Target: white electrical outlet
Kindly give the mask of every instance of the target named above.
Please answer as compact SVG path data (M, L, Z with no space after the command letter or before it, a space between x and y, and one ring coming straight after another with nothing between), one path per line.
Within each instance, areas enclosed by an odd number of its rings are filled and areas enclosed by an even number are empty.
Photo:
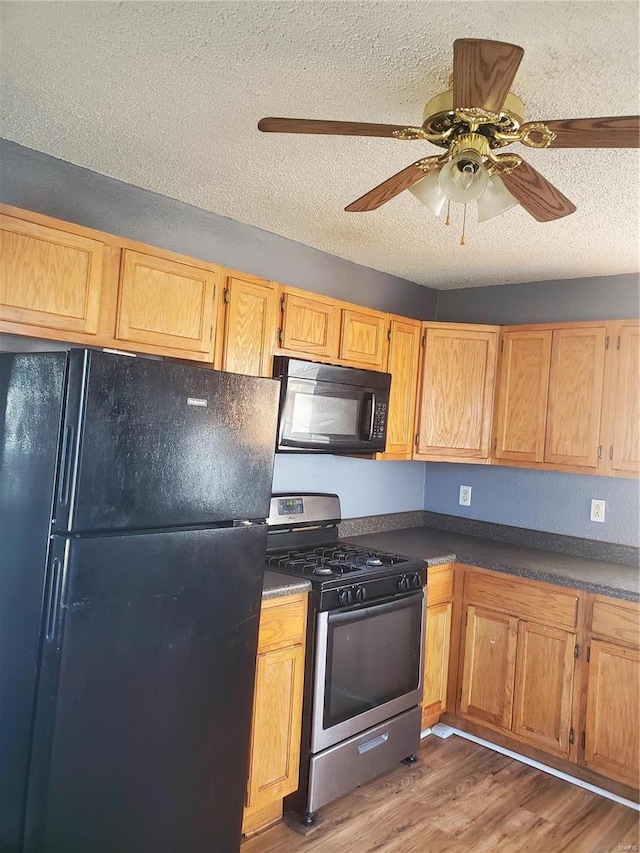
M591 507L590 520L596 522L605 522L605 508L606 504L605 500L595 499L591 499Z
M461 485L459 491L459 505L467 506L471 506L471 497L472 487L467 485Z

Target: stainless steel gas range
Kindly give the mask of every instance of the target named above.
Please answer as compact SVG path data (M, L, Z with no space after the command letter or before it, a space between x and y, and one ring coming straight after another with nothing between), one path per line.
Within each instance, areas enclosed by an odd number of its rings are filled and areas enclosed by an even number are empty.
M341 517L339 497L329 494L273 494L268 522L267 568L309 580L312 586L309 611L299 790L285 801L285 808L299 812L305 824L313 823L316 810L401 761L412 763L419 745L422 689L426 564L421 560L358 547L338 539L338 527Z

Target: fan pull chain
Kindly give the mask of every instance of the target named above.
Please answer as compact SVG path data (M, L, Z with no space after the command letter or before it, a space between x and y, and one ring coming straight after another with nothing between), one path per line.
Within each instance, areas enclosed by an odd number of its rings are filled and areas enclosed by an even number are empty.
M466 216L466 211L467 205L465 202L464 206L463 215L463 223L462 234L460 242L460 245L465 245L465 238Z
M445 222L445 226L449 226L451 222L450 215L450 204L451 204L450 200L448 200L447 207L447 212Z

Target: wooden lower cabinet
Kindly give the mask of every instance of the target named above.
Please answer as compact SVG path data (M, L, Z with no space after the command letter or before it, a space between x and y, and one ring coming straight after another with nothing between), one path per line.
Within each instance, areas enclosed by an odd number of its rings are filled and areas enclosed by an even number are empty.
M428 569L423 682L422 723L423 730L436 723L446 708L451 634L453 582L454 568L449 564Z
M282 817L282 799L297 789L298 784L304 674L307 598L305 593L263 601L260 624L247 791L242 829L245 834L254 832Z
M483 737L516 750L628 797L628 788L639 789L640 763L640 604L471 567L455 567L464 574L463 594L452 603L461 612L456 712L444 718Z
M584 764L597 772L635 787L639 787L640 767L640 742L638 721L640 717L640 608L638 604L595 596L589 651L589 671L586 722L584 741Z

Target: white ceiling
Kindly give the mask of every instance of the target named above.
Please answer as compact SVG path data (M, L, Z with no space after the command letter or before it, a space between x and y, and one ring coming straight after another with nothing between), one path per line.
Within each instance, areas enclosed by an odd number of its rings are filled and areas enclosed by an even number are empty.
M526 51L512 90L526 102L526 120L638 114L639 15L637 2L451 2L260 1L238 2L0 2L0 136L73 163L287 237L366 266L440 289L636 272L639 268L639 154L637 150L536 150L513 147L578 206L577 212L554 223L537 223L520 206L479 226L470 208L466 246L460 247L461 207L449 229L406 191L373 213L344 213L345 205L418 158L440 152L429 143L379 139L259 133L255 124L264 115L421 125L425 101L446 88L452 65L452 41L463 36L494 39L520 44Z

